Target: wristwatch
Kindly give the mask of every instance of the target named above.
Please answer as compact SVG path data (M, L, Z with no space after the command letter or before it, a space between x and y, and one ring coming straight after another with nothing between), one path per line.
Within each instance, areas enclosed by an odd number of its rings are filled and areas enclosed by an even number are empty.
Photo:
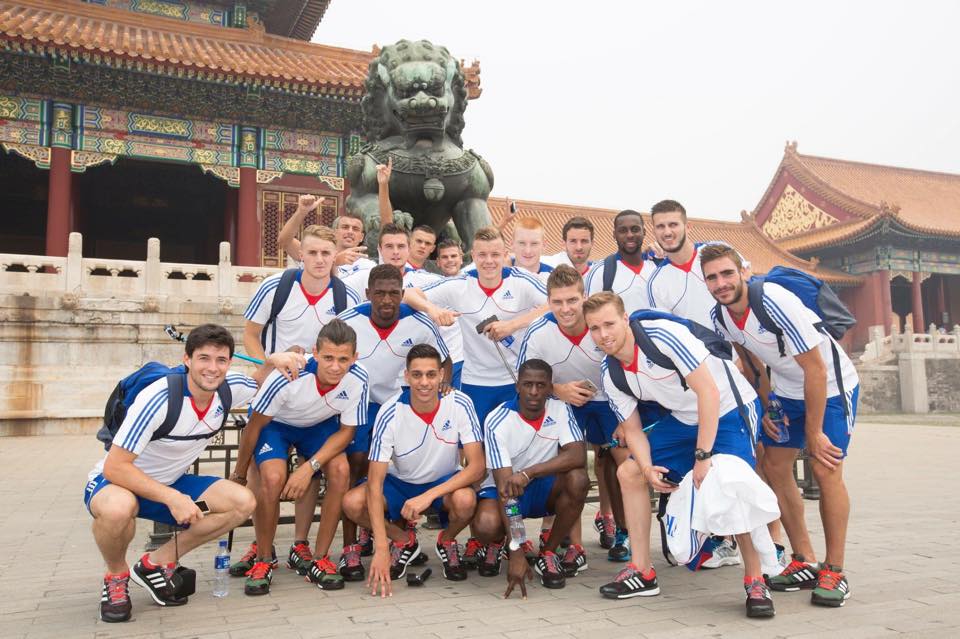
M697 461L701 461L709 459L715 453L712 451L706 451L700 448L696 448L694 456Z
M321 471L321 465L317 459L312 458L309 460L309 464L314 473Z

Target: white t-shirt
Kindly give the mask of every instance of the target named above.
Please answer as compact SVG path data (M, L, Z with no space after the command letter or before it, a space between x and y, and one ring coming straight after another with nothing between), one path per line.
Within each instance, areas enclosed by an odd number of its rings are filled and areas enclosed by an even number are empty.
M517 472L557 457L560 448L571 443L584 441L582 432L568 404L552 398L547 400L542 420L531 424L521 416L516 399L501 404L491 412L485 420L484 431L487 469L491 470L510 467ZM491 471L483 483L485 487L495 485Z
M302 347L306 352L311 352L316 343L320 329L335 317L334 298L331 285L317 298L309 299L300 282L302 271L298 275L287 300L267 334L265 354L269 355L275 352L283 352L294 346ZM244 314L244 318L264 326L269 318L275 291L279 285L282 272L264 279ZM346 285L347 308L358 304L362 300L354 288ZM271 349L271 334L276 331L276 350Z
M637 406L637 398L647 401L656 401L669 411L680 421L689 425L698 425L698 406L696 393L690 389L684 390L676 371L658 366L649 360L636 345L633 365L624 369L626 380L635 396L627 395L614 386L605 359L602 368L602 388L607 393L610 405L620 421L624 421ZM684 326L672 320L660 319L640 321L648 335L661 352L673 362L684 377L705 363L718 388L720 396L719 416L738 408L735 396L731 390L724 367L728 367L745 405L749 405L758 395L732 362L726 362L710 354L703 342L697 338Z
M626 264L618 259L616 273L610 289L622 298L628 316L639 309L646 309L650 307L647 295L647 280L657 267L653 261L645 259L636 272L632 266ZM585 278L585 288L588 296L603 291L603 275L605 268L605 259L596 262Z
M338 267L338 276L342 279L359 271L369 270L378 264L369 258L360 257L352 263L343 265Z
M440 398L436 413L432 415L420 415L413 410L410 404L410 391L406 387L384 404L374 425L369 456L370 461L391 462L387 472L403 481L415 484L423 484L437 480L456 471L460 463L459 445L483 441L483 434L472 402L468 396L456 390Z
M708 328L712 326L711 311L716 302L710 293L704 281L700 260L700 248L706 244L698 243L694 245L694 255L687 264L675 264L668 259L663 260L650 276L647 282L647 292L651 307L694 321Z
M184 474L209 443L209 439L189 440L160 439L151 441L152 435L164 421L167 414L167 401L169 394L167 380L163 377L146 386L136 395L112 443L137 455L133 464L151 478L165 485L171 485ZM219 394L215 393L205 411L197 411L185 383L184 388L185 395L179 418L169 435L181 437L212 433L219 429L223 419L224 408L220 401ZM243 374L230 372L226 377L232 396L232 408L244 406L257 392L257 384L253 379ZM92 479L102 473L106 455L90 473L88 479Z
M543 284L530 274L515 268L503 268L501 284L494 290L486 292L480 286L476 270L459 276L447 278L429 285L422 290L431 303L460 312L458 320L463 339L464 359L462 382L472 385L501 386L511 381L495 345L485 336L477 333L476 325L494 314L502 321L512 319L546 303L546 290ZM517 352L522 334L514 334L501 340L501 351L509 366L515 369Z
M437 327L449 350L452 362L455 364L464 360L462 333L458 322L446 327ZM422 289L431 284L443 280L443 276L430 272L424 269L417 269L404 273L404 288L417 288Z
M417 344L429 344L438 350L443 361L449 357L449 352L435 325L426 314L415 311L412 307L401 303L397 322L390 329L381 329L373 324L371 317L372 303L366 302L342 313L339 317L354 329L357 335L357 345L358 361L370 375L369 386L369 400L381 405L398 392L402 386L407 353Z
M764 283L762 304L776 326L782 330L785 354L781 358L776 335L762 328L755 314L748 309L744 320L739 323L734 320L726 307L722 307L723 325L714 318L716 306L711 309L712 325L724 337L730 341L742 345L771 368L771 382L776 394L786 398L802 400L804 396L804 373L794 357L818 346L826 366L828 398L839 395L831 347L832 337L816 329L815 325L821 321L814 311L806 307L794 293L775 283ZM845 390L850 391L860 382L856 370L843 348L837 345L841 373Z
M277 371L272 372L267 378L251 404L254 411L270 417L277 421L291 426L304 428L316 425L339 414L341 425L356 426L365 424L367 420L368 396L368 372L355 362L338 384L331 388L321 388L317 375L317 362L311 356L297 379L291 382Z
M542 359L553 367L553 383L565 383L590 380L599 390L601 386L600 374L602 362L605 356L604 352L594 343L588 329L581 335L573 337L569 336L561 330L553 313L549 312L530 325L521 343L517 364L518 368L527 359ZM606 396L601 389L591 399L591 401L606 401Z

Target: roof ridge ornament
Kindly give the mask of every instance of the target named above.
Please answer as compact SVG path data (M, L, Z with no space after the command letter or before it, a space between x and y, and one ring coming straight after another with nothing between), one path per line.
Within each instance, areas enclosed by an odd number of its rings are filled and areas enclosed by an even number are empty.
M791 141L787 140L785 144L784 152L787 153L796 154L797 150L798 144L796 140Z

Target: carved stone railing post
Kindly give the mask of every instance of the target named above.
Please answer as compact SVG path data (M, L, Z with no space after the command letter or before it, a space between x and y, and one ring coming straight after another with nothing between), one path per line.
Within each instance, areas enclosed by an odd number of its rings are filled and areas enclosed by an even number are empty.
M77 232L70 232L68 240L68 248L65 279L66 284L65 286L66 292L73 293L79 293L81 288L84 275L83 271L82 254L82 235Z
M229 242L221 242L219 245L218 278L218 295L221 300L233 296L235 285L233 273L233 267L231 263L231 246Z
M145 295L156 295L162 292L162 273L160 261L160 242L158 238L149 238L147 245L147 258L144 271L145 283Z

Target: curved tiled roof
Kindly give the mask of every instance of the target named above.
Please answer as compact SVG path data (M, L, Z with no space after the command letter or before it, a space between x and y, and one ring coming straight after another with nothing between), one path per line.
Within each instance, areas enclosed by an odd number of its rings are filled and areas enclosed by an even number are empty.
M205 79L240 82L253 80L269 85L297 91L343 96L358 99L363 95L367 69L373 53L320 45L266 33L261 26L239 29L173 20L90 4L63 0L21 0L16 3L0 0L0 39L16 48L30 52L92 57L96 63L102 60L149 70L194 74ZM479 64L464 68L470 97L479 96Z
M763 273L778 265L790 266L814 275L834 285L857 285L862 278L839 271L818 266L815 261L807 261L789 253L771 240L762 232L748 215L742 213L743 221L737 222L690 218L688 224L688 233L694 241L699 242L722 240L730 244L750 261L755 272ZM562 227L571 216L583 216L591 221L596 229L592 254L594 260L617 251L613 236L613 222L618 210L555 204L515 199L519 217L536 217L545 227L545 255L563 251ZM490 197L488 203L494 223L498 223L507 213L507 201L503 198ZM653 238L650 216L643 214L647 241ZM505 230L508 235L512 232L513 224L509 223Z

